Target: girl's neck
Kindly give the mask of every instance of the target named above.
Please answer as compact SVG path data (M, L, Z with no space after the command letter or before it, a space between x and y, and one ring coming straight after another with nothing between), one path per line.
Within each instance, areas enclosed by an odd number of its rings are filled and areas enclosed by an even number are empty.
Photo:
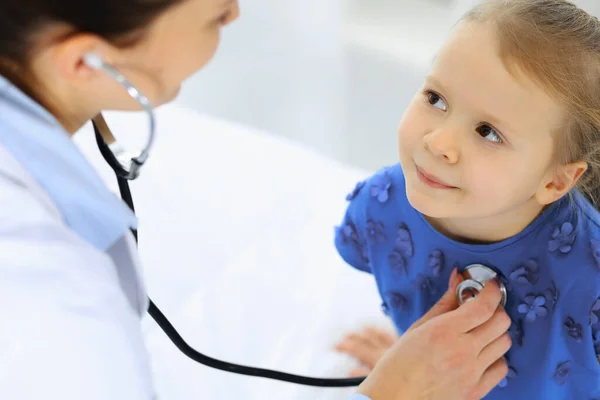
M530 201L517 208L500 214L482 218L452 218L436 219L425 216L428 222L437 230L441 233L454 240L466 243L477 244L486 244L499 242L514 236L520 233L536 219L548 206L543 206L534 201Z

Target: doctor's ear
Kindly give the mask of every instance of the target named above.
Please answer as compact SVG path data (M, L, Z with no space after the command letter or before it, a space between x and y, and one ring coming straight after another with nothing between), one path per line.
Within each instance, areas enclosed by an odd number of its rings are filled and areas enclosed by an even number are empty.
M108 62L108 59L113 51L110 45L100 38L96 36L88 34L79 34L68 38L56 44L49 50L50 54L50 59L56 72L59 76L73 82L87 81L93 77L104 62Z

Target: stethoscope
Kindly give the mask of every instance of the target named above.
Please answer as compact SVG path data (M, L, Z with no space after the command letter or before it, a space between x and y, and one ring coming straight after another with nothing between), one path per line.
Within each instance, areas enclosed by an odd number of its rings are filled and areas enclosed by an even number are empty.
M101 114L93 119L93 126L98 147L102 155L115 173L122 199L131 209L135 213L133 201L128 181L138 178L141 167L146 162L154 142L156 125L153 107L147 97L142 93L117 70L105 63L100 56L94 53L87 53L84 58L84 62L91 68L104 71L119 83L147 114L149 119L149 135L145 146L138 156L131 157L116 141ZM206 366L232 373L250 376L261 377L286 382L318 387L350 387L360 385L366 377L354 378L317 378L298 375L272 370L241 365L212 358L201 353L188 345L166 317L149 297L149 305L148 312L155 321L179 350L191 359ZM488 267L481 264L474 264L465 268L462 274L466 278L457 288L457 296L459 304L463 304L475 298L489 280L494 279L498 281L503 297L503 306L506 302L506 288L495 271ZM138 237L136 229L131 231L137 243Z

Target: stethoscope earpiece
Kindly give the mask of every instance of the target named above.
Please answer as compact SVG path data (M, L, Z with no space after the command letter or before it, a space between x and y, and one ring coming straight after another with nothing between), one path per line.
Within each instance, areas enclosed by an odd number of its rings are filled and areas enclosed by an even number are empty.
M83 62L91 68L95 70L103 70L125 89L129 96L134 99L147 114L149 119L149 133L147 143L138 156L130 157L116 141L114 143L108 144L104 141L104 137L115 137L105 123L99 124L93 120L94 129L98 143L101 148L102 154L107 162L119 177L129 180L136 179L139 175L140 169L147 159L155 140L155 129L156 125L153 107L147 97L139 90L123 75L116 69L106 64L98 54L93 52L89 52L83 55Z
M89 52L84 55L83 60L86 65L93 69L97 70L101 69L104 65L104 63L102 59L97 53Z

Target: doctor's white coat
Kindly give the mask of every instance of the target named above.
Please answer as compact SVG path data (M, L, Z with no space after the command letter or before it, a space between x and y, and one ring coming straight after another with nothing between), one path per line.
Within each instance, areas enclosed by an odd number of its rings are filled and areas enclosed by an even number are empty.
M154 398L149 363L140 328L140 319L148 306L133 237L128 235L111 247L107 253L101 252L75 234L63 221L59 212L45 192L10 154L0 145L0 400L50 399L71 400L148 400Z

